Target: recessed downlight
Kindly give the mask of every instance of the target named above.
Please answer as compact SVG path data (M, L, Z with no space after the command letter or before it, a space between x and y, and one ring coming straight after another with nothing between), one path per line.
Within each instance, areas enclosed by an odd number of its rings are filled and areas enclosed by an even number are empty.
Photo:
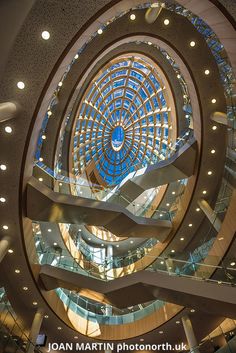
M1 203L5 203L6 202L6 198L2 197L0 197L0 201Z
M191 41L190 44L191 47L195 47L196 43L195 41Z
M18 82L17 83L17 87L22 90L25 88L25 83L21 81L20 81Z
M53 245L56 246L58 245L57 242L54 242Z
M211 154L215 154L216 150L215 152L215 149L212 149L211 152Z
M57 327L58 330L62 330L62 327L58 326L60 327Z
M20 273L20 270L19 269L15 269L15 273L18 274Z
M13 249L8 249L8 253L12 254L14 251Z
M209 176L213 174L213 173L210 169L207 173Z
M130 16L130 20L134 21L136 19L136 15L132 13Z
M46 140L46 135L44 133L42 136L43 141L44 140Z
M48 40L50 37L50 33L49 32L45 30L45 31L42 32L41 35L44 40Z
M208 191L204 190L203 189L202 194L206 195L204 194L207 194L207 192Z
M44 315L44 318L47 319L50 317L48 315Z
M9 229L8 225L3 225L3 227L1 227L5 230L8 230Z
M204 72L205 75L209 75L210 74L210 70L208 69L207 68Z
M11 134L13 130L11 126L6 126L4 129L6 133Z
M151 46L152 44L152 42L150 41L148 41L148 45Z
M100 36L103 32L103 31L100 27L100 30L99 28L97 32Z
M43 181L43 178L41 177L37 179L41 182Z
M62 87L63 83L61 80L58 84L59 87Z
M196 211L199 212L200 210L200 208L196 208Z
M234 261L230 263L230 266L235 266L236 265L236 261L235 263Z
M7 169L6 165L5 164L1 164L0 167L1 170L4 171Z
M42 162L43 160L42 156L41 158L40 156L39 161Z
M211 100L212 104L215 104L216 103L216 99L214 98Z
M183 240L186 238L182 237L180 239L181 241L185 241Z
M27 288L29 287L25 286L23 288L24 291L27 291L29 289Z
M187 226L192 227L194 225L191 223Z
M32 304L35 306L37 306L39 304L35 301L34 300Z
M79 56L77 53L74 57L75 61L76 60L80 57Z
M52 228L51 230L50 228L46 231L51 232L52 232Z
M190 312L193 313L195 312L195 309L191 309Z
M165 19L164 21L164 25L167 25L165 26L169 25L170 22L169 19Z

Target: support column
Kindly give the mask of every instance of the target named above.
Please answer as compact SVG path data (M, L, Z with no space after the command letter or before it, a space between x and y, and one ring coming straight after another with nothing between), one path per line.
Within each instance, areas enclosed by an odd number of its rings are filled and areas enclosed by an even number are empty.
M215 213L210 206L206 200L202 199L198 201L198 204L201 209L209 220L218 233L221 227L221 223L222 224L220 220L216 215Z
M228 121L227 116L225 113L221 112L214 112L211 116L211 120L220 124L227 125L228 125Z
M43 309L41 309L39 308L35 314L32 324L29 338L30 342L28 348L27 353L34 353L34 350L36 342L37 337L40 331L41 326L43 318L44 313Z
M113 306L109 305L106 304L105 310L105 314L108 316L112 316L112 307ZM104 350L104 353L112 353L112 350Z
M7 253L8 250L10 246L11 241L10 237L7 236L3 238L0 242L0 264L1 262Z
M172 258L165 258L165 262L166 268L168 272L169 275L173 274L175 272L174 263Z
M0 122L2 122L6 121L15 117L17 110L17 105L15 103L11 102L3 102L5 103L0 103Z
M181 318L185 333L189 347L190 351L190 353L200 353L197 343L197 342L193 329L192 324L188 315L186 315Z
M110 243L107 247L107 253L108 269L111 269L112 268L113 252L113 247Z

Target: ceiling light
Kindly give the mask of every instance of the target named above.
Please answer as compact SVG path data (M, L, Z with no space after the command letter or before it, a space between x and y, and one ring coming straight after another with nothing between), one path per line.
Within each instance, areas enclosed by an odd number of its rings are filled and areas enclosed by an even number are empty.
M43 178L41 177L38 179L41 183L43 180Z
M4 226L2 227L4 230L8 230L10 228L6 225L2 225Z
M131 14L130 16L130 20L132 20L132 21L136 19L136 15L135 14Z
M26 287L23 287L23 290L26 291L28 290L28 287L24 286Z
M142 338L140 338L140 341L143 342L145 340Z
M175 250L173 249L172 248L171 253L175 253Z
M163 331L159 331L159 334L163 334Z
M101 246L104 247L104 244L102 242Z
M12 128L10 126L6 126L5 128L5 132L10 134L11 132L12 134Z
M196 208L196 211L199 212L200 210L200 208Z
M176 324L180 324L180 321L176 321Z
M81 229L77 230L80 232L81 232Z
M48 229L48 232L52 232L52 230L50 229Z
M220 241L224 239L224 237L220 237L219 239Z
M206 189L205 191L204 189L202 193L205 195L207 193Z
M187 226L192 227L194 225L191 223Z
M74 339L78 339L78 336L74 336Z
M190 312L193 313L195 312L195 309L191 309Z
M57 242L54 242L53 245L56 246L58 245Z
M79 55L77 53L74 57L74 59L78 60L77 59L79 58Z
M172 194L175 195L175 191L173 191Z
M7 169L6 165L2 164L1 163L0 168L1 170L5 171Z
M152 44L152 42L148 41L148 45L151 46Z
M195 41L191 41L190 44L191 47L194 47L196 45Z
M60 88L63 84L61 80L58 84L58 85Z
M212 175L212 171L208 171L207 175L208 173L208 175Z
M165 19L164 21L164 25L167 25L165 26L169 25L170 22L169 19Z
M46 135L42 135L42 139L45 140L46 139Z
M180 240L183 241L184 241L184 237L181 237Z
M214 98L210 101L214 104L216 103L216 99Z
M47 31L43 31L41 34L41 35L44 40L48 40L50 37L50 33Z
M50 110L47 112L48 116L51 116L52 115L52 111Z
M24 82L20 81L17 83L17 87L22 90L26 87L25 86Z
M159 263L163 265L164 263L164 261L162 261Z
M64 185L60 182L59 185L60 186Z
M215 124L213 127L212 125L212 130L216 130L217 128L217 126Z
M91 238L89 236L88 240L91 241Z
M43 160L42 156L41 158L40 156L39 161L42 162Z
M100 36L103 32L103 31L100 27L100 30L99 28L97 32Z
M7 200L3 197L0 197L0 202L5 203L6 201Z
M38 304L35 300L32 304L35 306Z
M19 269L15 269L15 273L19 274L20 272L20 270Z
M8 249L8 253L12 254L14 252L13 249Z
M205 75L209 75L210 74L210 70L207 69L204 71Z
M211 151L211 154L215 154L215 150L213 148Z
M58 330L62 330L62 327L58 326L60 327L57 327Z
M168 202L166 205L167 207L171 205L169 204Z
M130 240L130 244L133 244L133 240Z
M44 315L44 318L47 319L50 317L48 315Z
M179 75L178 73L177 78L180 79L181 77L180 73Z
M119 244L117 244L116 247L119 248Z
M236 263L235 262L231 262L230 265L231 266L235 266Z

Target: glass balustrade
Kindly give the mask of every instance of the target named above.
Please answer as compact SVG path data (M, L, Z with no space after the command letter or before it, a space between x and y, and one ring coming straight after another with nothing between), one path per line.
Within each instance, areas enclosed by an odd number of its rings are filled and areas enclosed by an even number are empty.
M41 353L41 350L36 346L31 343L28 336L20 325L18 324L16 316L12 308L10 303L7 298L4 288L0 288L0 351L4 352L17 353L27 352L28 348L30 344L34 346L34 353Z

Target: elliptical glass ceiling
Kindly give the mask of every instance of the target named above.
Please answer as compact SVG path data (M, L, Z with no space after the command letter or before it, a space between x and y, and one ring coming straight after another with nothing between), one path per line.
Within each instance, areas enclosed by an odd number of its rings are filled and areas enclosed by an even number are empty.
M109 187L120 183L129 173L133 171L167 158L168 147L172 144L172 121L166 88L158 70L158 66L148 58L142 56L128 55L116 58L100 70L88 87L80 103L75 124L73 162L74 174L78 176L85 172L87 168L92 167Z

